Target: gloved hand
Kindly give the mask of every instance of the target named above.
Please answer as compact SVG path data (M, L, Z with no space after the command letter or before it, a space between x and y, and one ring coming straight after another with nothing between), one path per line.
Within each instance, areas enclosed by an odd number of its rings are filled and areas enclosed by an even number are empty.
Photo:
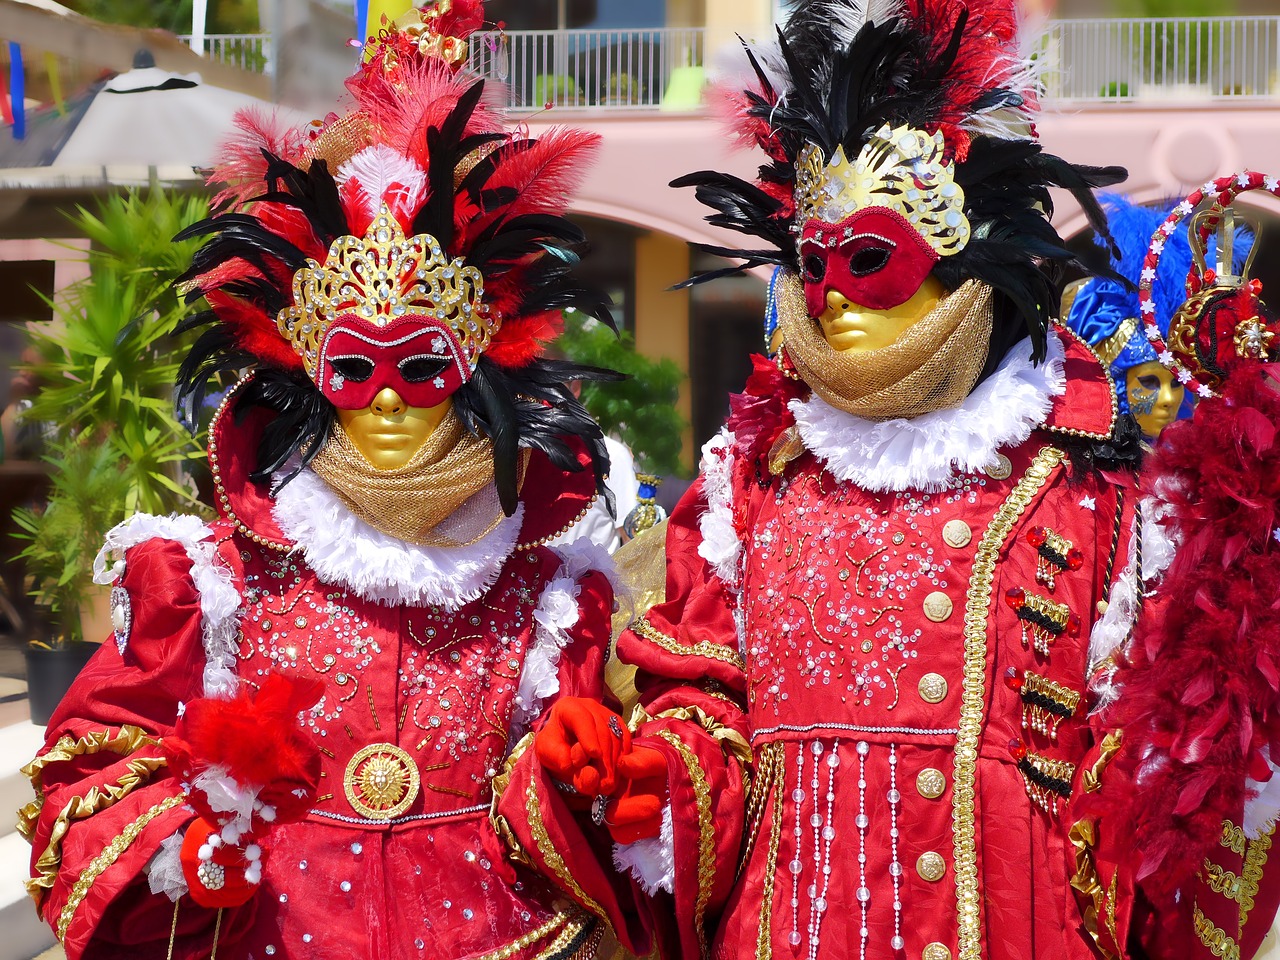
M180 860L191 898L200 906L213 909L240 906L249 900L256 891L261 880L264 851L249 838L243 836L237 844L224 843L211 823L198 817L187 829L180 853Z
M619 792L605 807L604 824L615 842L623 844L658 836L661 830L663 808L667 794L667 760L660 751L634 743L630 752L620 759L618 766Z
M567 697L557 701L552 707L544 725L535 737L534 747L539 761L558 781L570 785L585 797L612 796L618 788L618 763L631 750L631 735L621 717L599 702L587 698Z

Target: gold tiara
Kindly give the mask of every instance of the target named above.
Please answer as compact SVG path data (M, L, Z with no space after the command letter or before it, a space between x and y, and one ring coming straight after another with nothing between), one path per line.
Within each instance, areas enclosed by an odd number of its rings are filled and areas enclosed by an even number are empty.
M905 125L892 130L885 123L863 147L856 161L851 164L840 145L828 163L820 146L807 142L797 156L795 195L798 221L816 219L835 224L861 209L880 206L901 213L940 257L958 253L967 245L971 230L964 209L964 191L954 180L954 164L945 157L945 140L940 132L930 135Z
M333 240L323 266L312 259L293 275L293 304L279 313L276 326L303 360L309 375L315 377L323 337L338 315L351 313L379 327L410 314L442 320L455 334L473 371L498 326L483 301L483 277L477 268L465 265L462 258L447 259L437 239L425 233L408 238L385 204L363 238L347 235Z

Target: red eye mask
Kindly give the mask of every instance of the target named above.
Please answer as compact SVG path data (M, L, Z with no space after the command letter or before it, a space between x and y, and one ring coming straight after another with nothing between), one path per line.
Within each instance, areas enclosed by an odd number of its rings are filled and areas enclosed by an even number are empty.
M390 387L412 408L429 408L439 405L470 378L471 370L453 333L443 323L419 316L407 316L380 327L347 313L335 320L326 333L317 366L316 381L324 396L339 409L353 410L367 408L381 390Z
M885 310L901 305L915 294L940 258L919 233L901 214L884 207L867 207L834 224L809 219L803 227L799 249L808 310L811 317L817 318L825 311L828 291L835 290L855 304L875 310Z

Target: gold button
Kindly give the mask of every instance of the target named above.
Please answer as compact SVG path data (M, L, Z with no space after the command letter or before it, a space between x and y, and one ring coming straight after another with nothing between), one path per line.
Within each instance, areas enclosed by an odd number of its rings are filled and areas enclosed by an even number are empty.
M918 687L921 698L929 703L939 703L946 697L948 689L947 681L940 675L935 673L928 673L920 679Z
M985 473L993 479L1000 480L1008 479L1012 473L1012 464L1008 457L1002 454L997 454L996 461L992 466L985 468Z
M962 548L968 545L972 539L972 530L964 520L954 519L949 521L944 525L942 533L943 539L946 544L954 548Z
M869 640L863 640L860 646L861 650L864 654L868 654L872 652L874 647L873 641Z
M944 774L938 769L929 767L920 771L917 777L917 790L922 797L929 799L936 799L942 795L945 790L946 782Z
M927 851L918 858L917 865L917 871L921 878L929 882L938 882L946 873L946 863L941 855L933 851Z
M947 620L953 612L953 602L947 594L941 591L933 591L926 596L923 602L923 612L930 621L937 623Z
M952 960L952 955L950 949L940 942L932 942L926 945L922 953L922 960Z

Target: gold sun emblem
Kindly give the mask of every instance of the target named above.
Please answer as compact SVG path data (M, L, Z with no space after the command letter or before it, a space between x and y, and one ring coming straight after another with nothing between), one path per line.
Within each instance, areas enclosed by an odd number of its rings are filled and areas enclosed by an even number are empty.
M353 756L347 767L344 778L346 796L353 809L369 819L390 819L404 812L412 803L419 792L420 778L416 763L406 751L392 744L382 743L365 746Z

